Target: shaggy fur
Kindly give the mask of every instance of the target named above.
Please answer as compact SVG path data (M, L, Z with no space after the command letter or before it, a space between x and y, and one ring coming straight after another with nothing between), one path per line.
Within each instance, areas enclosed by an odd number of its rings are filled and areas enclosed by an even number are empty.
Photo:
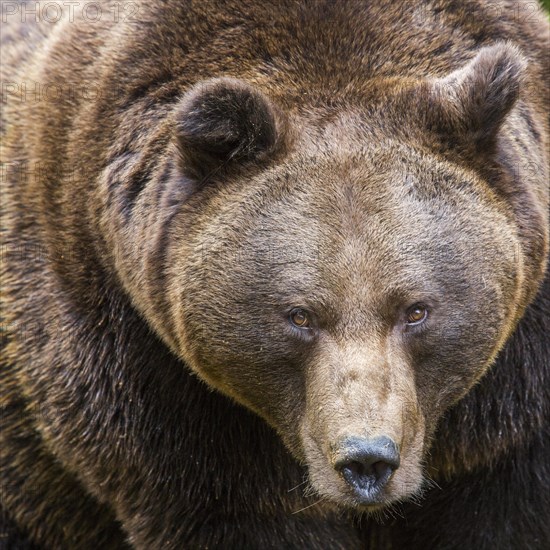
M35 2L6 17L2 33L3 262L0 460L2 541L10 548L188 548L545 549L550 539L550 405L549 161L550 27L531 2L428 1L422 2L200 0L138 1L133 11L115 17L116 3L105 1L97 21L78 10L55 24L25 13ZM375 505L363 507L335 468L345 440L389 436L400 449L400 464ZM428 308L427 322L418 327L407 325L407 310L417 302ZM292 327L288 313L297 306L310 311L310 328Z

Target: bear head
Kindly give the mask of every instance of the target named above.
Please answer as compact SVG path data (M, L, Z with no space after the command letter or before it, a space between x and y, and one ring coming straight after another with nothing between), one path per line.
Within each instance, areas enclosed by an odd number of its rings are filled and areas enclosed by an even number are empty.
M373 510L421 491L431 441L443 412L460 400L487 371L515 327L543 275L548 248L548 223L534 196L535 183L508 168L515 162L514 136L507 123L518 120L525 60L513 45L499 44L484 48L457 70L435 78L383 78L366 82L363 91L319 104L298 105L242 80L224 77L199 82L182 97L174 111L173 163L169 188L181 204L165 236L169 319L150 319L184 362L209 385L258 414L278 432L293 455L308 467L311 484L321 495L338 504Z

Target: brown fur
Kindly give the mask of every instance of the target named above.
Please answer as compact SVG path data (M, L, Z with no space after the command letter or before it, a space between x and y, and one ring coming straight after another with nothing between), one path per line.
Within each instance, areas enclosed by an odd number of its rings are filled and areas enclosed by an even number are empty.
M6 409L1 461L6 536L47 547L227 548L424 547L432 540L440 548L543 547L550 504L543 482L527 491L525 479L546 477L547 428L550 421L548 325L548 169L549 22L525 3L316 1L210 2L138 2L135 18L72 22L21 24L12 17L4 38L2 160L6 164L5 249L3 312L7 335L2 361L2 406ZM335 466L343 454L341 442L350 437L392 437L402 457L378 505L363 509ZM378 527L367 514L424 494L423 510L405 509L408 520ZM429 320L418 330L405 326L405 310L418 301L429 306ZM293 306L312 311L313 330L299 332L287 322ZM498 495L507 509L515 498L522 511L512 521L492 510ZM486 495L476 528L471 494L478 485ZM302 481L307 468L309 491L293 490ZM430 476L445 488L429 491Z

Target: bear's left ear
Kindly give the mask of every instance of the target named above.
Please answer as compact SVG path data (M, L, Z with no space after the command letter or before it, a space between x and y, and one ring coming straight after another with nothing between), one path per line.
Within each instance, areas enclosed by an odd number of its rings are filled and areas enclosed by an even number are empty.
M222 77L200 82L187 92L180 102L176 115L176 140L181 162L180 167L185 174L197 180L201 181L220 169L251 161L256 161L266 158L281 146L285 125L282 115L261 92L241 80Z
M479 52L469 63L445 77L432 80L425 83L427 87L426 117L430 129L435 131L448 143L481 152L494 146L500 127L518 99L527 61L515 46L507 43L500 43L482 48Z

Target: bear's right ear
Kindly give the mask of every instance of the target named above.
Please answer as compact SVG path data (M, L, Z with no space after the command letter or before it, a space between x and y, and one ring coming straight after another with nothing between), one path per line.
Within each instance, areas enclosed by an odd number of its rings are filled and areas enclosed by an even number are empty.
M222 77L199 82L182 98L176 114L176 140L181 162L180 167L183 172L194 179L202 181L212 174L223 168L228 168L235 164L267 158L271 154L281 145L284 132L284 122L282 116L262 93L240 80Z

